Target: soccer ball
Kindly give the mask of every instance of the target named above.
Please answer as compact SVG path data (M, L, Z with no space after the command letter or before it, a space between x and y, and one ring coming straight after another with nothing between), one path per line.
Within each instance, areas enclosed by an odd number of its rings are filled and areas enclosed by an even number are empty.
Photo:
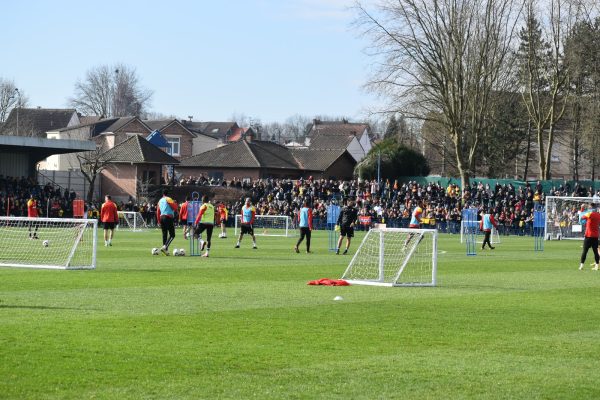
M173 256L179 256L179 249L175 249L177 248L173 249Z
M43 247L48 247L49 245L49 240L44 240L42 243Z
M185 256L185 249L181 248L180 250L179 248L179 256Z
M157 248L152 248L152 255L158 255L159 253L159 249Z

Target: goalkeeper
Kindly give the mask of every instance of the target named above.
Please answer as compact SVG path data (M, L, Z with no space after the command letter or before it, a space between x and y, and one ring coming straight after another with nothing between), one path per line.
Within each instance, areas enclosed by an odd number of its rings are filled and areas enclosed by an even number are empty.
M354 226L356 223L358 216L358 212L354 205L353 200L347 200L346 204L340 211L336 225L336 230L339 230L340 234L337 244L336 250L336 254L339 255L340 253L340 248L344 237L346 237L346 246L343 254L346 255L350 246L352 237L354 237Z

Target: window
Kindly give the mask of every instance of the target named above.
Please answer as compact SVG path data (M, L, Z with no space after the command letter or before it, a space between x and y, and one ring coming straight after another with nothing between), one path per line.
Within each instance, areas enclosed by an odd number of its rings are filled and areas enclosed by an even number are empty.
M180 139L182 139L178 136L174 137L166 136L165 138L166 140L169 144L169 148L167 148L167 153L172 156L180 156Z
M554 155L552 155L551 158L551 162L555 162L556 163L560 162L560 156Z
M143 170L143 184L156 184L157 182L156 175L157 177L156 171Z

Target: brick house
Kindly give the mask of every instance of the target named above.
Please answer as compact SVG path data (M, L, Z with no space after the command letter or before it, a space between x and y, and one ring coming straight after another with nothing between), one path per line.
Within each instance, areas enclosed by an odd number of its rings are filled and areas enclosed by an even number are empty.
M101 172L101 184L103 195L110 194L117 201L127 201L131 198L137 198L143 194L145 186L161 184L161 176L164 166L174 166L180 162L139 135L133 135L107 151L102 155L101 159L111 164Z
M196 154L214 149L218 146L219 140L200 132L194 132L189 129L180 121L176 119L168 120L146 120L143 122L153 130L158 130L165 139L169 142L170 146L167 153L179 160L190 157Z
M55 130L49 130L46 136L50 139L67 139L92 140L100 147L107 150L112 148L133 136L141 135L146 138L153 130L137 117L122 117L116 118L103 119L93 122L71 126ZM49 157L46 162L47 169L65 171L79 169L79 164L76 155L60 155Z

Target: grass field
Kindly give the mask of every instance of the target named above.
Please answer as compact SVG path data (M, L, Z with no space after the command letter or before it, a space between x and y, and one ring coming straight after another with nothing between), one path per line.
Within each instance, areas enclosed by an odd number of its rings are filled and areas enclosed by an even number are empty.
M308 287L306 281L324 277L340 278L350 258L328 253L326 235L318 231L314 238L314 254L294 254L292 238L258 238L259 250L253 251L248 240L234 250L234 239L214 240L211 258L150 256L150 249L159 243L159 232L118 233L113 248L100 247L96 271L65 271L0 268L0 399L212 399L216 398L257 399L426 399L497 398L547 399L600 399L600 313L600 273L577 270L581 241L546 242L545 252L533 252L533 238L507 238L495 249L468 258L457 236L440 235L438 288ZM176 247L186 247L187 243L178 235ZM339 294L344 301L332 301Z

